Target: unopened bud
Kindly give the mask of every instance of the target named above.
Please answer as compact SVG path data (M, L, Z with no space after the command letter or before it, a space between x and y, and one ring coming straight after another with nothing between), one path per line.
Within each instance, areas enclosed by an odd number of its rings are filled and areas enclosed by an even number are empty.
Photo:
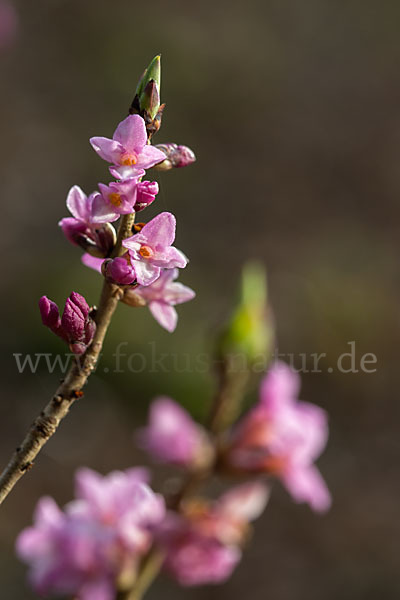
M101 268L103 275L111 282L120 285L128 285L134 282L136 278L135 270L125 256L117 257L113 259L108 259L103 262Z
M195 162L196 158L195 154L188 146L178 145L175 143L166 143L157 145L155 146L166 154L166 160L158 164L154 167L156 170L165 171L175 168L179 168L187 166Z
M155 120L160 109L160 95L161 73L161 56L157 55L151 62L140 79L135 92L135 96L130 109L131 114L137 113L141 115L149 126Z
M219 350L222 356L240 353L244 354L250 362L263 357L267 357L271 349L274 337L274 330L271 312L267 303L267 291L265 270L260 264L250 263L245 266L242 273L241 299L225 331L221 337Z

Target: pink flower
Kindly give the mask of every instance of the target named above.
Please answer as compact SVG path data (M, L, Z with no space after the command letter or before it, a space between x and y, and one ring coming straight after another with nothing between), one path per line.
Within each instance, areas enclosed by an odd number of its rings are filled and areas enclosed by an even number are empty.
M59 223L66 238L72 243L83 247L96 246L106 253L112 246L114 242L113 231L110 224L111 234L105 225L120 218L120 214L113 208L105 202L101 195L97 192L87 196L79 186L73 186L68 194L66 204L73 217L62 218Z
M85 518L94 519L112 526L121 543L127 549L143 552L147 550L151 542L150 529L164 518L165 512L164 499L154 492L144 483L149 478L146 469L135 468L124 471L114 471L105 477L87 468L80 468L76 474L76 496L83 501L81 505L77 505L79 514Z
M326 485L314 463L325 447L328 436L327 416L324 410L309 403L298 401L299 376L283 363L276 363L262 382L259 403L245 416L232 433L227 454L227 461L233 469L250 473L269 473L279 477L296 502L307 502L315 511L325 511L330 507L331 497Z
M268 488L259 482L242 485L233 489L212 504L202 503L197 500L185 502L180 515L170 512L160 527L157 538L166 553L164 567L182 586L191 586L212 583L220 583L228 579L241 558L241 547L248 533L249 522L257 518L263 511L268 500Z
M140 447L146 450L158 461L188 467L198 464L204 458L209 457L209 443L204 429L193 420L187 411L171 399L167 397L160 397L153 401L150 408L149 425L139 430L135 436Z
M123 246L129 250L132 265L135 270L138 284L147 286L154 282L161 274L161 268L165 268L170 269L176 267L182 268L186 266L187 260L183 253L171 245L175 238L176 219L171 213L165 212L158 215L144 226L140 232L123 241Z
M90 143L99 156L103 159L117 166L122 167L122 169L113 169L111 173L121 179L125 179L134 176L139 176L143 174L143 169L147 169L151 167L165 159L164 153L153 146L147 144L147 134L145 124L143 118L138 115L130 115L119 124L113 135L112 139L101 137L94 137L90 139Z
M134 570L140 557L148 550L152 541L152 529L164 516L164 507L162 499L154 494L144 482L146 475L142 469L133 469L123 472L114 472L104 477L88 469L81 469L77 475L77 489L78 499L69 503L62 512L51 498L44 498L39 501L34 517L34 525L24 530L18 537L16 545L18 556L30 565L30 581L35 590L40 594L72 595L80 600L115 600L117 580Z
M75 292L72 292L66 302L62 317L60 318L58 306L44 295L39 302L39 307L43 324L51 329L51 331L60 337L69 344L71 351L77 354L83 354L92 341L96 330L96 325L90 316L90 309L84 297Z
M131 291L136 295L140 297L148 304L151 313L158 323L168 331L173 333L177 324L178 316L174 306L189 301L195 297L195 292L191 289L178 282L173 281L178 277L178 269L168 269L163 271L157 280L150 285L144 287L140 286ZM128 297L130 292L128 291Z
M154 201L159 189L157 183L148 181L138 182L138 177L132 177L122 181L112 182L107 186L99 182L99 188L105 203L109 205L112 210L119 214L131 214L133 211L138 212L149 206Z

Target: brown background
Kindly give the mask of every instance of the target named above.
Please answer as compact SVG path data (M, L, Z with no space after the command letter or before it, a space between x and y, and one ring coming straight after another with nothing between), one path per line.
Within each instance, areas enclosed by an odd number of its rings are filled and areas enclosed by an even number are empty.
M41 326L36 301L44 293L60 303L74 288L95 304L101 280L80 266L79 252L63 239L56 222L67 214L64 203L69 186L77 182L88 192L107 179L106 165L89 147L90 135L110 135L129 105L138 76L155 53L163 52L162 99L168 103L159 140L190 144L199 156L195 166L160 176L161 191L156 210L171 210L178 218L178 245L192 259L181 280L197 290L197 299L180 309L180 325L173 337L161 330L146 312L121 307L110 332L102 362L87 391L43 453L34 469L18 486L1 510L1 597L10 600L34 598L25 583L25 568L14 557L13 545L17 533L30 522L34 505L42 494L51 494L62 504L71 498L73 471L82 463L105 472L146 460L134 448L131 437L135 425L144 421L147 402L159 392L167 393L191 408L198 417L205 414L213 383L210 375L187 367L186 362L211 349L212 331L223 321L233 302L242 262L258 256L268 267L270 295L276 316L280 351L287 354L327 352L322 373L304 373L302 397L328 408L332 437L319 464L335 497L331 512L321 519L307 508L294 505L278 484L240 568L226 586L183 591L164 578L148 593L149 600L168 597L270 600L393 600L399 598L399 404L398 400L399 308L400 86L399 3L394 1L272 0L177 2L37 0L16 3L20 21L18 40L0 56L1 81L0 114L1 123L2 291L1 302L2 388L0 451L2 464L58 383L59 373L48 374L43 364L36 374L19 374L12 353L64 352L62 344ZM113 373L115 346L123 339L128 353L143 353L148 365L152 354L168 353L168 372ZM334 362L355 340L357 360L367 351L377 354L377 373L339 373ZM132 364L139 371L141 359L137 356Z

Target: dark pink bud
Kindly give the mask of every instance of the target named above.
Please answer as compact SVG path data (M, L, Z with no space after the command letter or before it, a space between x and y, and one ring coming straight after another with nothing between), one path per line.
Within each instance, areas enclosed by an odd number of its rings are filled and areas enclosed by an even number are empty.
M82 354L93 339L96 329L96 325L89 315L90 310L85 298L76 292L72 292L66 302L62 317L60 318L58 306L44 295L40 300L39 305L43 324L50 328L53 332L69 344L72 351L77 354Z
M135 270L130 263L126 256L105 260L102 266L102 271L105 277L114 283L121 285L128 285L134 282L136 278Z
M61 319L59 314L59 310L57 304L50 300L46 296L42 296L39 301L39 307L43 324L48 327L53 331L57 331L61 325Z
M151 204L154 200L159 191L159 187L157 182L143 181L138 184L137 189L137 197L136 202L134 208L137 213L142 210Z
M42 296L39 301L39 307L43 324L49 328L52 332L63 339L63 340L68 342L68 337L63 328L62 325L58 307L57 304L50 300L46 296Z
M64 330L72 342L82 340L85 334L85 322L89 311L89 307L84 299L80 297L81 300L75 301L75 298L71 296L67 299L61 321ZM83 310L81 309L83 304Z

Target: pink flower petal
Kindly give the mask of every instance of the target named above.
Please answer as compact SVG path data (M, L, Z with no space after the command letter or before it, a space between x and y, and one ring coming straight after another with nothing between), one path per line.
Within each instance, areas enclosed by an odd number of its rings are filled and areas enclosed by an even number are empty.
M93 224L101 224L109 222L113 222L120 218L120 213L114 210L111 204L105 201L104 197L100 194L95 194L93 199L92 208L92 218L91 220Z
M102 137L93 137L90 139L90 143L95 151L102 159L112 163L118 163L120 158L124 151L124 149L118 141L112 140L108 138Z
M258 518L264 511L269 499L270 493L270 488L263 483L255 481L244 484L233 488L224 494L219 501L220 508L227 516L237 520L252 521Z
M178 318L177 312L174 307L169 305L164 302L160 301L151 301L149 304L149 309L151 313L157 322L164 328L168 331L172 333L176 329Z
M315 512L325 512L331 507L331 495L318 469L314 466L300 468L293 468L282 475L282 480L285 486L293 498L297 502L307 502Z
M71 213L75 218L86 222L89 220L90 214L88 209L87 196L79 186L75 185L70 190L67 197L66 204L68 208Z
M101 258L95 257L87 253L85 253L81 258L82 263L86 266L95 270L102 274L101 266L105 259Z
M147 143L147 134L144 119L138 115L130 115L119 124L114 132L113 139L120 143L128 152L132 151L138 154L142 152L143 148Z
M165 288L163 296L163 300L167 303L171 305L175 305L183 303L192 300L196 295L194 291L190 288L186 286L181 283L173 282L168 285Z
M137 260L133 260L132 263L135 270L138 283L145 286L149 285L155 281L159 277L161 270L159 267L155 266L148 262L144 261Z
M163 246L168 246L172 244L175 238L176 222L175 216L168 212L164 212L159 214L143 227L142 231L137 236L137 241L141 241L148 242L151 246L159 244Z
M138 168L148 169L157 164L165 160L165 154L160 150L154 146L150 145L146 145L141 152L138 158L138 161L135 167Z

